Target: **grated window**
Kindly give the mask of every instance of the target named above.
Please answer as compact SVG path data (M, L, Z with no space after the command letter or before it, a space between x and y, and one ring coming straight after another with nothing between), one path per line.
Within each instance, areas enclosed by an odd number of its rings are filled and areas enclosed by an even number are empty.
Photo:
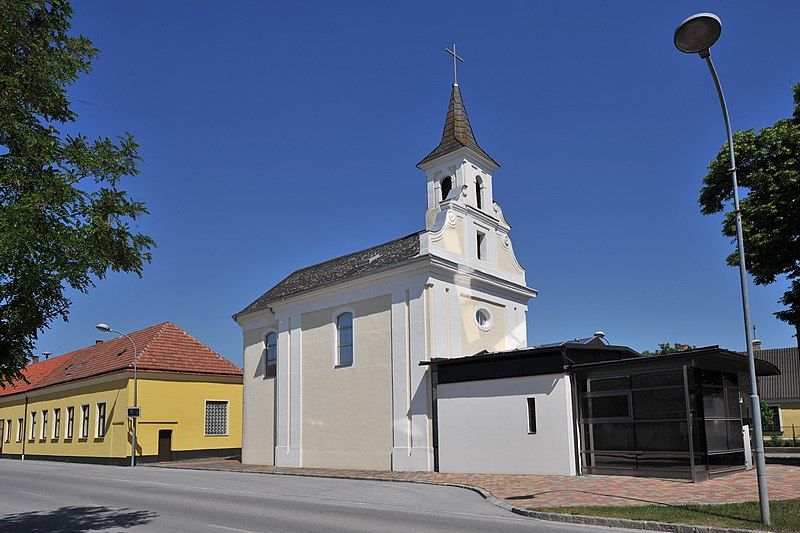
M228 415L228 402L224 401L206 401L205 424L205 435L227 435Z

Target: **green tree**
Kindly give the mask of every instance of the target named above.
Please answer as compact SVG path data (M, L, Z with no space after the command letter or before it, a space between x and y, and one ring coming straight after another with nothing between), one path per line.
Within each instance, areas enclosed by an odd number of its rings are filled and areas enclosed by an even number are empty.
M671 345L668 343L659 343L658 348L654 351L646 350L641 353L647 356L662 355L684 351L693 349L697 348L693 345L681 343L675 343Z
M151 259L150 250L156 245L152 239L131 229L130 224L147 212L145 205L130 198L120 187L123 177L138 175L138 144L130 134L90 141L85 135L66 135L60 130L78 119L66 91L82 73L88 73L98 51L85 36L68 36L73 9L68 1L0 0L0 383L15 378L28 359L39 334L57 317L67 320L71 302L65 293L70 289L85 292L110 271L133 272L141 276L143 264Z
M762 422L762 427L767 428L771 428L775 421L775 413L765 401L761 400L760 403L761 418Z
M774 124L758 131L750 130L734 132L734 141L739 185L747 189L747 195L740 201L747 268L757 285L771 284L784 275L790 284L780 301L785 308L774 314L795 328L796 333L800 334L800 83L793 86L794 110L792 117L779 120ZM707 215L723 211L732 197L730 166L726 143L709 166L699 198L702 213ZM735 241L735 214L732 210L725 213L722 233ZM738 253L735 249L726 259L730 266L738 266ZM797 341L800 347L800 335Z

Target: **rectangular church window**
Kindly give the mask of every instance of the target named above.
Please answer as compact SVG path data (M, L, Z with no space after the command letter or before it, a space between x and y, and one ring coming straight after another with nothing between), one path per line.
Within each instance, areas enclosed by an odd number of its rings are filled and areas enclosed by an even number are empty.
M477 249L477 258L480 260L486 257L486 234L482 232L478 231L477 234L477 243L476 241Z

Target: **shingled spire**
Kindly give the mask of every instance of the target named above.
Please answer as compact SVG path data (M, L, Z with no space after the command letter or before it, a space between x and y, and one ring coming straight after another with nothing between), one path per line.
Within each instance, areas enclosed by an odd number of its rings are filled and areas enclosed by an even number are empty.
M417 164L417 168L428 162L464 147L468 147L481 156L499 167L499 164L478 145L473 132L461 94L459 84L453 84L442 137L438 146Z

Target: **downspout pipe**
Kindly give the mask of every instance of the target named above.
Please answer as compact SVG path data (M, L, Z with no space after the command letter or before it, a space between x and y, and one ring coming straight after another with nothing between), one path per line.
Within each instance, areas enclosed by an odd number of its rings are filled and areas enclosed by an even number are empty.
M28 408L29 398L27 394L25 397L25 404L23 421L22 440L22 447L21 460L24 461L25 459L26 442L28 413Z

